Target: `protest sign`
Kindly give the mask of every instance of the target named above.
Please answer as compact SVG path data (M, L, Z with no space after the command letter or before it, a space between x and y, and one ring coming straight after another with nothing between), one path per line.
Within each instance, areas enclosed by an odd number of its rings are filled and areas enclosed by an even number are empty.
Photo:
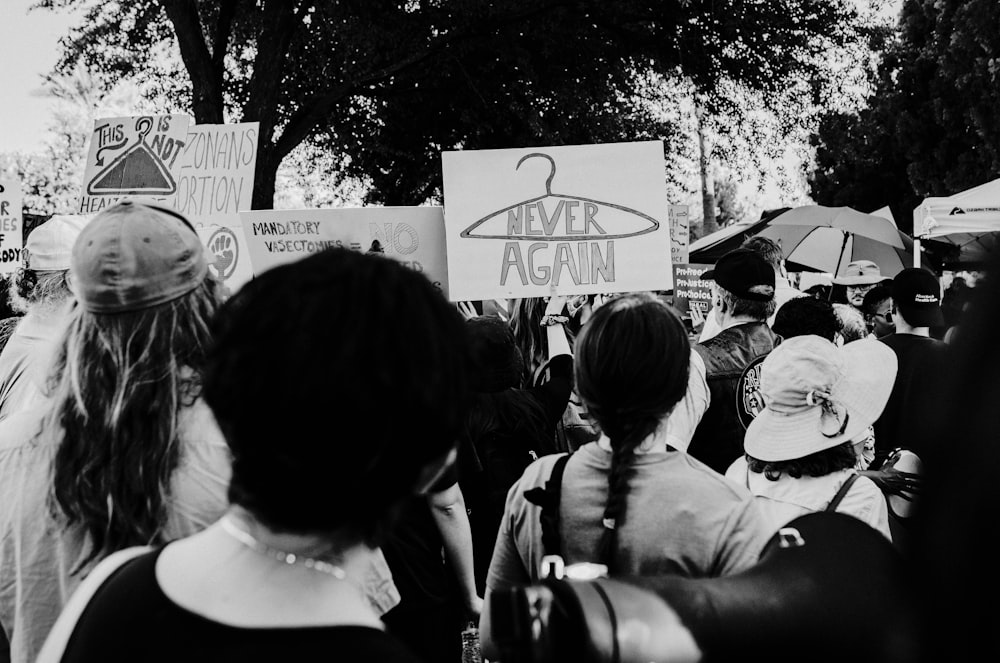
M186 216L195 226L214 261L210 271L232 291L236 291L253 276L248 254L247 243L238 212L251 209L258 140L258 122L237 124L209 125L193 125L189 127L179 162L179 172L176 193L164 202Z
M91 215L127 197L140 196L163 202L176 193L182 154L187 141L187 133L190 120L186 115L165 115L98 119L95 123L85 168L84 184L78 212L85 215Z
M373 207L332 209L243 211L240 215L247 241L250 261L254 274L258 275L274 266L293 261L331 247L342 247L365 252L378 252L398 260L415 270L424 273L447 297L448 273L445 250L445 233L442 207Z
M665 184L663 147L660 141L613 144L448 152L442 154L450 298L458 301L550 295L553 291L566 295L671 289L670 245Z
M689 241L690 237L689 210L688 205L670 205L668 211L671 245L671 264L686 264L689 260Z
M674 307L684 316L689 316L690 309L699 308L703 313L707 313L711 306L712 292L712 280L703 280L702 275L714 266L707 264L673 264L674 292Z
M11 180L0 180L0 276L4 276L14 273L21 264L21 256L23 245L23 227L21 191L19 182Z

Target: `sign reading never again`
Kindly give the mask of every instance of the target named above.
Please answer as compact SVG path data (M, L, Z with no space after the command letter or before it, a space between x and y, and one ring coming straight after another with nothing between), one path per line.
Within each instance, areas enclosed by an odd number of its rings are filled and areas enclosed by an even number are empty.
M670 250L662 142L652 141L635 143L448 152L442 154L450 297L455 301L544 296L556 291L565 295L671 289Z
M239 214L247 241L248 254L253 272L256 276L268 269L332 247L341 247L360 251L384 254L427 276L434 285L448 295L448 270L445 252L444 221L441 207L384 207L296 210L273 210L244 211Z

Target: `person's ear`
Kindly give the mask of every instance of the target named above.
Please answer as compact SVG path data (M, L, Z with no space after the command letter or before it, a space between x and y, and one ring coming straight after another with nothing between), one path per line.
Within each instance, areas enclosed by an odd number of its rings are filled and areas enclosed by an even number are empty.
M422 467L416 483L414 492L421 495L427 493L430 489L455 462L457 455L457 449L453 446L449 451L435 459L427 463Z

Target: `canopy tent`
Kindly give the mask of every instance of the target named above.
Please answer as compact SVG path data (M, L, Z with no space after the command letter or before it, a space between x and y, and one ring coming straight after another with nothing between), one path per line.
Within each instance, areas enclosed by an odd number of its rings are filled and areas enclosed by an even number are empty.
M918 245L921 240L933 240L954 246L951 254L946 260L946 264L972 265L984 263L992 253L1000 235L1000 177L984 184L948 197L927 197L914 211L914 232Z

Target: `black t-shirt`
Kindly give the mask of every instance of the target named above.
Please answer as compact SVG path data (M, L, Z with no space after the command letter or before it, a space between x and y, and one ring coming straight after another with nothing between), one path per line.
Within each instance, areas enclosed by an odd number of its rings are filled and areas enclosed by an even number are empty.
M140 556L124 564L98 589L81 616L70 638L62 659L63 663L90 662L206 662L239 661L239 663L317 660L366 663L370 662L415 663L419 661L390 635L378 629L360 626L303 627L299 628L247 628L225 625L195 614L173 603L163 592L155 578L155 566L161 549Z
M898 447L906 448L914 452L926 462L941 449L944 430L941 414L944 407L948 403L951 362L951 347L938 340L916 335L895 333L879 339L897 354L898 370L890 397L882 414L875 423L876 464L880 463L891 450Z

